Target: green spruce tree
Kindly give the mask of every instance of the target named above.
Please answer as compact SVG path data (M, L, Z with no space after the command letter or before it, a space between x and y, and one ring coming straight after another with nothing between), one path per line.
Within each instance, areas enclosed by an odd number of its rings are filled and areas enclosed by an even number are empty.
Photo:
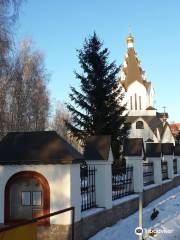
M109 51L107 48L103 48L103 44L99 39L95 33L87 40L86 38L82 49L78 51L79 62L83 72L82 74L75 72L75 76L80 82L80 92L73 87L71 88L70 98L74 105L70 103L66 105L72 116L72 122L66 122L67 128L76 139L84 144L87 136L94 135L103 135L107 134L112 136L112 148L115 159L119 159L120 153L120 146L125 138L127 137L130 126L126 121L127 115L125 114L126 106L122 104L124 96L117 80L117 75L120 69L116 66L115 62L109 63Z

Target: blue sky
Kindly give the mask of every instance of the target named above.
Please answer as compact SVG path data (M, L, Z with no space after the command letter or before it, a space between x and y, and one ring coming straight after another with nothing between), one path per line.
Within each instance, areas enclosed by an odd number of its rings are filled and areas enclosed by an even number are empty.
M147 79L152 82L156 93L156 101L155 106L159 111L163 111L163 106L166 106L170 116L170 121L180 122L179 105L180 101L180 16L179 12L180 6L180 1L176 0L153 0L149 1L137 0L122 1L118 0L37 0L26 0L21 9L16 31L16 37L17 41L25 37L30 37L32 38L36 48L40 49L45 55L45 59L46 67L51 75L51 80L49 84L52 105L58 100L65 102L69 101L68 95L70 85L78 87L79 83L74 76L74 70L80 71L78 61L76 50L82 47L83 42L85 38L92 34L94 30L104 42L104 46L109 48L111 60L115 60L119 66L123 61L127 47L126 42L129 26L131 24L132 32L135 38L135 48L143 68L146 72Z

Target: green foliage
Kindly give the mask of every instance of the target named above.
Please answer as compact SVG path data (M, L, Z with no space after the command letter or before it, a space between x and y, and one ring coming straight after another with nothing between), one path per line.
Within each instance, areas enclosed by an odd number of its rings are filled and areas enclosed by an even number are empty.
M82 74L75 72L76 79L80 80L80 86L81 92L79 92L73 87L71 87L70 99L75 104L68 103L67 107L71 113L72 117L72 123L66 122L67 127L72 135L78 140L85 144L86 137L92 135L101 135L106 134L112 136L112 144L114 157L119 159L120 153L120 144L122 144L125 137L127 137L130 126L126 121L127 116L124 113L127 107L121 103L124 97L122 89L117 80L117 75L120 69L114 62L109 63L109 50L106 48L103 49L103 44L99 39L95 33L90 38L85 40L84 44L82 49L78 50L79 63L83 72Z

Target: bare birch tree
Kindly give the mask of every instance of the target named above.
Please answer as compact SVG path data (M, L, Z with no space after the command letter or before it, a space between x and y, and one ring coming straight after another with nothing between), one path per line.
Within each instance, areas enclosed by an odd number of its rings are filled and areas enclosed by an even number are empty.
M46 126L47 121L49 112L49 96L47 88L48 79L48 75L46 70L44 66L44 61L43 56L40 52L32 50L32 44L30 40L24 40L21 44L20 50L16 54L13 65L11 69L10 80L10 97L7 102L9 110L9 122L8 131L19 131L40 130L44 130Z
M0 71L4 70L1 68L7 65L7 57L12 44L13 35L13 31L12 29L16 21L18 14L19 7L21 2L21 0L0 0Z
M55 114L52 120L52 122L50 128L55 131L68 142L74 146L78 151L82 152L82 148L79 142L78 142L70 135L68 133L66 126L65 121L71 122L71 117L70 113L67 109L64 104L59 101L58 101L56 105Z
M44 65L43 55L39 52L33 50L32 45L30 41L23 41L20 48L17 52L12 51L13 35L13 28L18 16L18 11L22 0L0 0L0 139L9 131L45 130L49 111L49 96L47 86L48 75Z
M13 28L16 21L21 0L0 0L0 138L6 133L7 129L7 120L8 116L7 111L8 111L7 106L7 100L9 96L9 68L10 68L9 64L11 60L10 59L10 53L12 48L13 36Z

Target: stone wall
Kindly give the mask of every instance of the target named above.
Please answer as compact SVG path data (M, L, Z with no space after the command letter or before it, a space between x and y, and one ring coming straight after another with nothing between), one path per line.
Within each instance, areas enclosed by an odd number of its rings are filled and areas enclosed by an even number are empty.
M82 219L79 223L76 224L75 229L75 239L78 240L83 240L87 239L95 234L102 229L106 227L111 226L116 223L116 222L122 218L124 218L134 213L138 208L138 198L136 198L122 203L118 205L112 207L112 209L102 211L92 216L87 217Z
M146 206L152 201L157 198L164 194L168 191L177 186L180 185L180 176L175 176L173 180L171 181L172 180L167 180L161 185L155 186L155 187L150 189L144 190L143 198L144 204L142 205Z

